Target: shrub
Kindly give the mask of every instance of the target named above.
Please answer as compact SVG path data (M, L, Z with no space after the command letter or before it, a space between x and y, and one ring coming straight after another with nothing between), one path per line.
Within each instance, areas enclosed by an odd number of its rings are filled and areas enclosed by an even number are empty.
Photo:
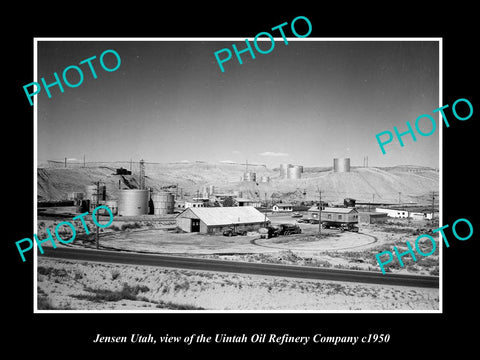
M142 292L146 292L150 290L146 285L139 286L141 285L130 286L125 282L122 289L118 291L114 291L106 289L95 289L88 287L85 288L85 290L93 294L88 294L70 295L75 298L87 300L95 302L114 301L112 302L123 300L123 299L130 300L138 300L137 297L138 293Z
M111 276L112 280L116 280L120 275L120 272L119 271L115 269L116 270L112 270L111 272Z

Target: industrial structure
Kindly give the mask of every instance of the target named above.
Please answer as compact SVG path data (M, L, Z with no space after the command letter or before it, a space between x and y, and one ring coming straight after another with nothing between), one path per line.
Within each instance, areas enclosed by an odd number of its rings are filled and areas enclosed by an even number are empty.
M280 164L280 178L283 179L294 179L292 180L300 179L303 172L303 166L299 165L285 164Z
M333 171L337 173L344 172L350 172L350 158L334 158L333 161Z
M242 207L212 207L188 208L176 216L176 223L179 228L186 232L196 232L208 234L217 234L222 232L226 229L232 227L236 230L254 231L264 226L271 221L262 213L250 205Z
M126 190L119 190L118 209L118 215L123 216L133 216L144 215L148 214L149 208L148 204L149 204L150 191L148 189L144 190L138 189L128 189Z
M173 194L165 191L160 191L162 192L155 193L151 196L153 204L154 210L154 215L160 215L158 216L169 214L173 214L175 205L175 199Z

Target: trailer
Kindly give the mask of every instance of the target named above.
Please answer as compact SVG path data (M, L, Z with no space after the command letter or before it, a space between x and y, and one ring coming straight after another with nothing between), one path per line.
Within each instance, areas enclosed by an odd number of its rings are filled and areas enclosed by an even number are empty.
M332 208L328 207L322 210L321 217L322 228L328 229L329 228L336 228L342 231L349 231L358 232L358 211L354 208Z

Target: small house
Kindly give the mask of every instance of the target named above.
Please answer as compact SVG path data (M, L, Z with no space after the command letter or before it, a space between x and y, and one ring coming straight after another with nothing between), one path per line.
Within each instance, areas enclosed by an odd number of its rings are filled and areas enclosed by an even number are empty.
M273 204L272 211L275 212L292 212L294 207L293 204L279 203L274 205Z

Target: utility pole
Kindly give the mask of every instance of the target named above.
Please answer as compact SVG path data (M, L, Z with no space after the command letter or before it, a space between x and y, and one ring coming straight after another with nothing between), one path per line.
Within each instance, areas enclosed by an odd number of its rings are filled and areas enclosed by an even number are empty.
M264 221L264 227L266 227L267 222L266 218L267 220L267 211L268 207L267 198L267 194L265 191L264 195L265 193L265 204Z
M96 243L96 248L98 251L99 247L99 228L100 227L96 226L96 233L95 237ZM100 192L100 181L97 181L97 195L96 200L97 202L96 206L100 205L99 204Z
M435 191L432 191L432 221L434 217L434 207L435 195Z
M397 193L399 194L399 204L401 204L401 192Z
M319 205L318 207L319 211L318 215L319 225L319 234L321 234L321 216L322 204L321 195L322 191L317 187L317 189L319 193Z

